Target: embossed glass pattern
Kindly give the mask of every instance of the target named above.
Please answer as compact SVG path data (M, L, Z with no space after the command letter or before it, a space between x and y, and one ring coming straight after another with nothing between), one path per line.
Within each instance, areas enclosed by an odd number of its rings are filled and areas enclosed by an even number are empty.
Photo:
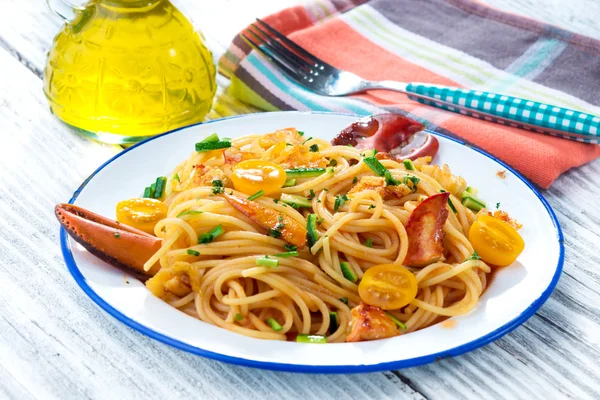
M215 70L211 54L188 20L168 0L114 1L97 0L89 2L78 12L75 19L67 23L55 38L44 73L44 90L54 114L67 123L81 129L83 133L102 141L114 143L132 143L156 134L201 121L210 109L216 89Z

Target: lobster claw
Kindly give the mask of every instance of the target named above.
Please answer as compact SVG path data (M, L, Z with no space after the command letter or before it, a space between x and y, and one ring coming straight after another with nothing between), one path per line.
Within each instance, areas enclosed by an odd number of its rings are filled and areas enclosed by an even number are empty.
M72 204L58 204L55 208L55 215L62 226L70 236L92 254L104 261L130 274L144 282L156 274L160 268L158 261L149 271L144 271L143 265L161 246L161 239L129 226L104 217Z

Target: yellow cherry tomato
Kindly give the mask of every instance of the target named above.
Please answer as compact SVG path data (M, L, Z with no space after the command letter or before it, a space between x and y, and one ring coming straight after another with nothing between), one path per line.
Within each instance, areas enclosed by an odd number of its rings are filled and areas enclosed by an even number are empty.
M416 297L418 286L417 281L413 273L401 265L387 264L370 267L364 274L358 288L359 295L362 301L370 305L380 307L381 309L388 310L398 309L410 303Z
M286 174L284 169L277 164L268 161L252 159L240 162L234 167L231 179L236 190L243 192L250 195L263 189L265 195L276 193L282 188L286 180Z
M160 200L148 198L134 198L119 202L116 207L116 211L117 221L151 234L154 234L154 227L160 220L166 218L168 210L167 206Z
M480 215L472 225L469 231L469 240L480 257L484 262L498 266L506 266L512 264L517 258L523 250L525 245L523 239L513 227L507 223L497 218L487 215Z

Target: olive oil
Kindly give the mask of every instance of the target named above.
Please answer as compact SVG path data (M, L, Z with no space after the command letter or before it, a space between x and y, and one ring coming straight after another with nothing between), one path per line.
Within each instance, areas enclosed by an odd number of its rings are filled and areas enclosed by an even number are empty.
M212 55L190 23L168 0L94 0L77 10L75 20L67 22L55 38L44 72L44 90L53 113L63 121L80 129L85 134L101 141L113 143L132 143L156 134L201 121L209 111L216 90L215 73Z

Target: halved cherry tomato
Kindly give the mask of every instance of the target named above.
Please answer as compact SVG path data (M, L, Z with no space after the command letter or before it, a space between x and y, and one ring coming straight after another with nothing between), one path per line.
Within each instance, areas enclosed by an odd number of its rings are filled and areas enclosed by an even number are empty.
M134 198L119 202L116 207L116 213L117 221L151 234L154 234L154 227L160 220L167 217L168 207L160 200L148 198Z
M265 195L276 193L281 189L286 180L286 174L284 169L277 164L262 160L253 159L244 161L235 165L231 178L235 189L250 195L263 189Z
M515 229L507 223L497 218L487 215L480 215L470 228L469 233L469 240L480 257L484 262L498 266L507 266L514 262L523 250L525 245L523 239Z
M383 264L369 268L364 274L358 289L361 300L367 304L379 307L385 310L399 309L410 303L416 297L418 286L417 280L412 272L400 265L388 264Z

